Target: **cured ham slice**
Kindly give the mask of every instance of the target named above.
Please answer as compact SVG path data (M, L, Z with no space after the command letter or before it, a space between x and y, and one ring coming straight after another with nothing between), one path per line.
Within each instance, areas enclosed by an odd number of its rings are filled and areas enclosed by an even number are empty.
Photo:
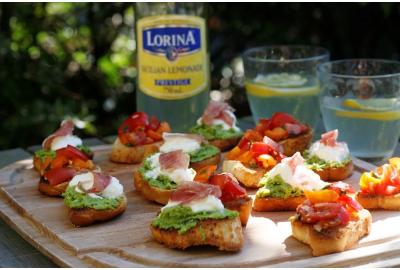
M284 123L284 128L286 129L289 134L297 135L303 132L304 128L299 124L286 123L285 125Z
M61 136L72 135L74 128L74 124L72 120L66 120L62 122L60 128L52 134L45 139L42 144L42 147L47 150L50 149L52 141L57 137Z
M227 125L232 126L233 126L234 122L234 115L233 117L232 113L234 110L231 106L224 102L211 100L208 105L203 114L202 118L202 122L207 125L211 125L213 124L213 120L218 119L220 119L224 121Z
M200 143L201 143L204 141L204 137L200 135L196 134L177 133L170 133L164 132L163 134L163 138L165 141L173 139L185 138L194 140Z
M282 150L283 150L281 145L280 145L276 142L267 136L264 136L263 141L263 142L269 146L274 150L278 152L282 152Z
M185 169L189 167L190 160L190 156L182 151L183 150L178 150L174 151L160 154L159 158L159 162L161 167L161 170L168 170Z
M102 192L110 183L111 179L111 176L101 173L96 172L92 172L93 176L94 179L92 188L89 191L89 192L96 193Z
M338 131L337 129L330 131L325 133L321 135L321 143L327 146L329 146L333 147L337 145Z
M195 182L190 182L186 181L179 185L177 189L171 194L170 199L172 201L178 202L182 204L188 203L195 200L199 200L204 198L210 195L220 198L221 196L221 190L219 186L212 185Z
M280 162L285 163L290 167L290 168L293 173L295 172L297 166L305 164L304 163L304 159L299 152L296 152L292 157L288 157L284 159Z

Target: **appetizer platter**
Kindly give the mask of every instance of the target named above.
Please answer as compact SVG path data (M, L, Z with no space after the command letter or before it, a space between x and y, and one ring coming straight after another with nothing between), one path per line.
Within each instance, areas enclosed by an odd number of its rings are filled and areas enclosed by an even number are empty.
M311 143L312 129L285 113L277 113L269 119L262 119L253 130L242 131L236 128L236 119L230 105L211 102L202 116L188 134L173 133L168 124L143 113L134 113L122 123L114 144L86 148L80 139L72 135L73 125L65 121L57 131L44 140L42 149L30 159L21 160L0 170L0 216L28 241L60 266L87 267L310 267L391 266L400 264L397 255L400 250L400 233L395 228L400 225L398 196L400 185L400 159L392 158L389 163L378 168L366 162L350 157L344 142L337 142L338 131L324 133L319 141ZM329 174L320 173L321 168L336 169L345 168L346 172L337 179ZM58 190L54 195L42 191L44 182L48 190ZM258 177L248 176L242 177L251 170L256 171ZM362 197L359 203L354 199Z

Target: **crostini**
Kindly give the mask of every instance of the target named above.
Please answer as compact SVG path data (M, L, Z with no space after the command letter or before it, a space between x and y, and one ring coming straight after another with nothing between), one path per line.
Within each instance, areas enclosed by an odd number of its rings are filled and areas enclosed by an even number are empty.
M226 103L221 101L215 101L211 100L208 105L203 114L197 121L197 125L191 128L190 131L192 133L201 135L213 145L217 147L222 151L227 151L234 147L238 142L243 134L239 127L236 126L236 118L234 114L234 109Z
M164 205L168 203L171 192L176 189L179 183L186 181L193 181L196 173L193 169L189 168L190 159L189 155L181 150L176 150L165 153L156 153L146 158L139 169L134 172L134 185L136 190L142 193L145 198L147 199Z
M258 211L289 211L294 210L305 200L304 191L320 190L329 185L329 183L322 181L318 175L304 165L304 160L299 152L297 152L291 157L285 158L277 165L268 172L265 175L260 182L261 188L257 191L253 207L253 210Z
M160 147L160 152L165 153L180 150L190 155L190 167L196 170L200 170L199 169L209 165L218 165L221 157L221 152L218 148L210 144L200 135L195 134L175 133L164 133L163 138L164 142Z
M371 214L346 193L355 192L344 183L340 183L330 188L317 191L306 191L305 195L307 199L297 208L296 215L290 218L292 230L292 236L301 242L307 244L311 247L313 256L319 256L332 253L340 252L352 248L363 236L368 235L371 229L371 223L372 221Z
M278 144L266 136L264 137L263 141L252 141L248 139L247 135L245 135L237 146L227 153L222 167L222 171L231 173L237 178L240 183L247 187L254 188L259 187L259 183L264 174L271 169L284 158L283 154L281 153L282 147Z
M349 177L352 173L354 167L347 144L344 142L337 142L338 134L338 130L332 130L321 135L321 139L313 143L309 149L304 152L304 156L308 167L318 174L324 181L340 181Z
M102 173L94 172L87 172L75 175L69 183L68 187L63 195L65 204L69 209L69 217L72 224L78 227L87 226L95 223L109 220L121 214L125 211L127 204L127 200L123 192L123 187L116 178Z
M135 112L124 121L118 129L118 136L114 142L110 156L110 160L117 163L123 163L134 164L142 162L144 158L158 151L160 146L162 143L162 136L164 132L171 132L168 122L159 122L155 116L150 117L143 112Z
M370 209L400 210L400 158L397 157L389 159L389 164L385 164L370 172L364 172L360 178L360 190L356 196L357 201L365 208Z
M233 251L237 251L241 249L244 242L244 238L241 224L238 212L225 209L219 198L221 195L221 189L217 186L193 182L184 182L172 193L167 205L163 207L158 215L152 222L150 226L151 233L156 241L170 248L185 249L191 246L209 245L218 247L219 250Z
M305 149L306 150L311 141L313 134L312 129L308 126L299 122L292 116L286 113L278 112L273 114L271 118L267 119L268 118L261 119L254 129L247 130L245 134L250 133L247 137L252 139L254 141L261 141L264 136L267 136L278 143L283 146L283 154L286 156L291 156L295 153L298 152L302 153Z
M214 175L209 179L209 183L213 185L219 186L222 194L220 198L225 208L232 210L238 211L240 218L242 226L246 226L251 212L253 200L247 193L246 189L240 186L238 181L232 174L228 173L222 173Z
M73 134L74 128L74 124L72 120L66 120L61 123L60 128L52 134L47 137L42 143L42 148L34 153L33 158L33 163L34 167L42 177L49 169L60 167L60 163L63 163L63 167L68 160L70 162L74 160L76 161L78 167L82 167L88 169L85 165L78 161L79 160L87 161L88 159L92 159L94 154L88 146L84 145L81 139Z

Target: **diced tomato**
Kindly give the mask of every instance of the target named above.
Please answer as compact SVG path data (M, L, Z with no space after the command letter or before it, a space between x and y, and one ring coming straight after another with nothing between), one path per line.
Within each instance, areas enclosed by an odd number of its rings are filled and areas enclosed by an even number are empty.
M56 150L56 157L60 156L64 156L68 158L69 160L78 159L85 161L89 159L87 155L82 152L78 149L70 145L67 146L67 147Z
M154 140L154 141L158 141L162 139L162 134L160 134L155 131L151 129L150 128L147 132L147 136Z
M60 168L64 167L64 166L68 165L71 160L66 156L64 155L56 155L56 157L51 161L50 166L51 169Z
M340 195L342 194L355 193L355 192L352 186L344 182L340 181L332 183L331 183L328 188L329 189L335 191Z
M250 152L257 154L255 155L267 154L273 151L273 150L270 146L265 143L261 142L253 142L250 148Z
M80 159L76 159L72 161L72 167L77 170L87 169L90 170L94 168L94 165L92 161L90 160L88 160L84 161Z
M239 146L235 146L233 149L226 154L226 158L229 160L233 160L237 158L240 154L241 152L241 148L240 150Z
M246 151L244 152L237 157L237 160L245 164L249 163L253 158L255 155L255 154L249 151Z
M194 181L204 183L208 183L208 182L210 178L216 170L217 169L217 165L209 165L203 167L198 170L194 179Z
M44 174L44 178L48 181L50 185L57 185L61 183L69 181L74 177L76 173L75 169L66 167L68 168L58 168L52 169L47 172Z
M230 173L223 173L221 174L213 175L210 179L210 184L214 185L219 186L222 192L221 198L221 201L225 202L234 200L238 199L247 195L247 193L245 189L239 185L239 184Z
M166 122L161 122L161 123L158 129L157 128L157 133L161 134L165 132L170 132L171 130L171 129L168 123Z
M349 207L352 208L353 211L359 211L363 209L361 205L355 200L351 197L346 195L342 195L338 200L340 202L344 205Z
M262 167L267 168L274 167L277 163L277 162L271 155L265 154L263 154L259 156L255 159L261 163Z
M270 130L266 130L264 133L264 134L275 141L279 141L284 139L288 137L289 135L288 131L281 127L277 127Z
M293 124L297 124L298 122L294 117L289 114L282 112L277 112L271 117L271 121L270 128L272 129L276 127L282 127L287 123Z
M311 191L304 190L305 195L310 201L312 203L336 202L338 200L339 196L335 191L327 189L323 189L325 190Z
M143 112L135 112L125 120L124 121L119 128L118 132L121 133L125 133L135 131L139 128L144 127L146 127L149 123L148 115Z
M246 151L250 149L250 147L251 143L249 139L245 137L243 137L240 141L237 146L242 150Z
M149 125L149 129L154 130L152 131L156 131L159 128L160 124L160 123L155 116L151 116L150 118Z

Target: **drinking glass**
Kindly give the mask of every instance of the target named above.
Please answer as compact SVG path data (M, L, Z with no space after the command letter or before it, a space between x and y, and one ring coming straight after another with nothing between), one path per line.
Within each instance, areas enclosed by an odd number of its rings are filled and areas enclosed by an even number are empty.
M318 66L318 73L322 88L320 99L320 105L326 130L338 129L340 133L340 139L347 142L351 153L357 157L373 161L386 158L392 155L398 140L400 133L400 62L376 59L351 59L328 62Z
M306 123L315 128L320 118L320 114L318 98L320 90L316 69L318 64L329 61L329 53L325 48L310 46L283 46L270 46L253 48L244 52L244 60L245 86L253 118L257 123L260 118L269 117L276 112L287 112L302 122Z

